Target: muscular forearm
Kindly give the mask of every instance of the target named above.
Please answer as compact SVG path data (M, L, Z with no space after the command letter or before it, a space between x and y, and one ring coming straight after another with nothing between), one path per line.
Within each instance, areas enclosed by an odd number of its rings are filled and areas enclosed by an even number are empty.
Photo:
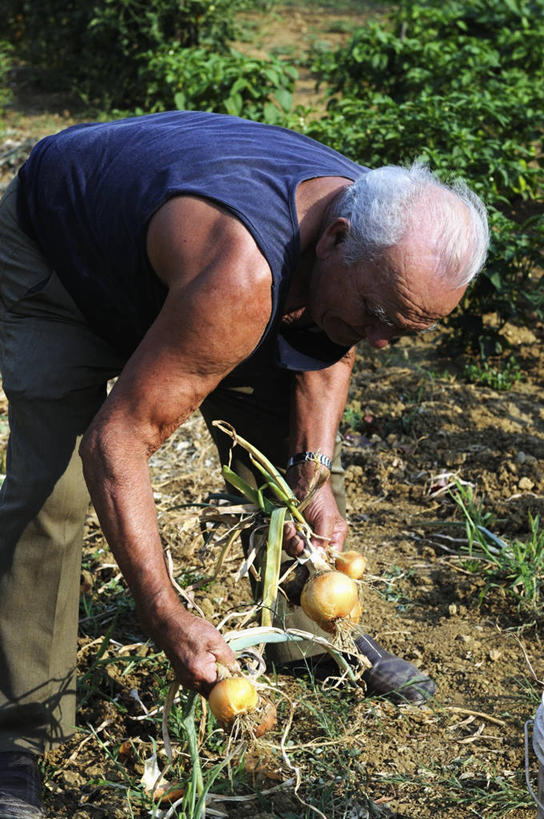
M152 606L154 601L159 602L167 589L171 588L163 556L163 552L157 525L156 512L149 476L146 454L135 445L134 440L130 441L128 433L96 430L84 437L80 450L85 477L93 503L106 538L139 608Z
M216 660L230 666L234 661L234 656L217 631L211 624L189 613L181 603L170 580L163 555L145 449L137 446L132 437L122 431L113 436L115 443L111 443L112 429L107 432L94 429L84 438L80 449L89 490L105 535L133 596L142 625L154 642L167 653L177 676L183 684L206 695L217 678Z
M323 370L297 374L292 398L290 434L290 446L291 454L306 451L318 451L329 457L333 456L337 431L347 399L349 385L354 359L354 351L351 352L334 365Z

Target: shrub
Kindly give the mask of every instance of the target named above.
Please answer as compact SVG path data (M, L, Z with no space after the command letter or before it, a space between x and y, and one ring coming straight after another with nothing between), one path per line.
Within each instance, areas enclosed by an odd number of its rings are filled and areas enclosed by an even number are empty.
M145 106L147 110L155 110L165 106L239 115L273 124L281 124L292 105L292 93L297 73L295 68L278 59L271 58L267 60L249 58L233 50L225 54L218 54L203 48L164 47L155 53L149 52L145 57L145 66L142 70L142 85L147 91Z
M74 91L93 104L126 108L140 104L147 94L141 85L141 75L148 54L157 52L172 43L179 47L212 45L215 52L226 52L228 40L235 35L235 14L245 0L216 0L212 4L206 0L155 0L151 3L140 0L22 0L6 0L8 30L11 41L17 44L19 55L38 71L52 89Z
M484 273L477 279L463 303L463 315L457 314L449 321L466 335L484 333L479 315L496 310L501 320L526 320L528 313L544 319L544 300L542 283L544 221L541 205L543 194L542 149L544 94L544 50L539 46L544 37L544 0L477 0L473 2L402 0L386 25L373 21L355 32L346 46L328 53L315 50L311 66L329 98L327 118L306 123L306 132L366 165L406 163L423 157L440 176L462 176L489 206L492 231L491 253Z

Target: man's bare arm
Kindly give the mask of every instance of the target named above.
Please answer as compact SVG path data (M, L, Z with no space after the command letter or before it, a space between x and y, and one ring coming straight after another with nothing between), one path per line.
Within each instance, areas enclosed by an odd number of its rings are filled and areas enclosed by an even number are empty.
M123 370L115 386L84 437L80 450L86 479L104 533L134 597L139 614L148 631L168 655L178 676L190 687L206 693L216 678L215 660L231 663L234 657L218 633L209 623L193 617L182 607L170 582L164 561L148 467L148 458L179 425L184 422L227 373L252 352L264 330L270 313L270 276L266 263L248 235L241 233L237 224L223 220L221 213L197 201L198 223L190 237L187 253L183 248L184 234L172 234L172 210L163 224L155 225L150 259L170 290L161 313ZM195 245L202 243L202 266L199 273Z

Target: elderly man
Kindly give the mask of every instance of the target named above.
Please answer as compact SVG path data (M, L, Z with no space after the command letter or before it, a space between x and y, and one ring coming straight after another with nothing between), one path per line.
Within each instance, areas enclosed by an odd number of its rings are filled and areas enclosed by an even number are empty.
M74 677L79 571L83 525L90 495L108 542L128 584L146 632L165 651L183 684L206 695L216 678L216 660L228 665L235 659L216 628L186 611L172 586L164 560L148 470L148 457L199 407L208 422L223 417L284 468L297 496L304 497L316 468L309 454L318 451L335 478L321 488L305 512L315 532L341 549L346 536L336 435L347 394L356 343L365 338L374 348L384 348L393 337L426 329L453 309L485 259L488 227L483 204L461 184L448 189L422 167L368 169L295 132L220 115L174 112L74 127L40 142L8 190L0 207L0 346L4 388L9 400L10 436L0 510L0 814L12 817L41 815L34 756L69 737L74 725ZM432 693L433 683L413 666L368 642L370 690L384 694L415 677L420 683L417 696ZM295 531L286 531L285 547L294 556L303 548ZM120 376L107 399L106 382Z

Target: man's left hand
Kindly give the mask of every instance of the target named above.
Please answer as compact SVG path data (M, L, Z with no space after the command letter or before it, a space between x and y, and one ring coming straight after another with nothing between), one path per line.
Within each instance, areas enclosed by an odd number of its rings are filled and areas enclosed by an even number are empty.
M341 551L346 538L348 529L346 520L340 515L329 480L315 494L309 504L305 508L303 514L316 537L312 537L312 546L317 547L331 547L335 550ZM309 462L292 468L288 474L288 480L296 496L301 500L306 496L315 474L316 464ZM284 538L284 548L292 557L301 553L305 546L303 538L297 533L294 525L290 523L285 527Z

